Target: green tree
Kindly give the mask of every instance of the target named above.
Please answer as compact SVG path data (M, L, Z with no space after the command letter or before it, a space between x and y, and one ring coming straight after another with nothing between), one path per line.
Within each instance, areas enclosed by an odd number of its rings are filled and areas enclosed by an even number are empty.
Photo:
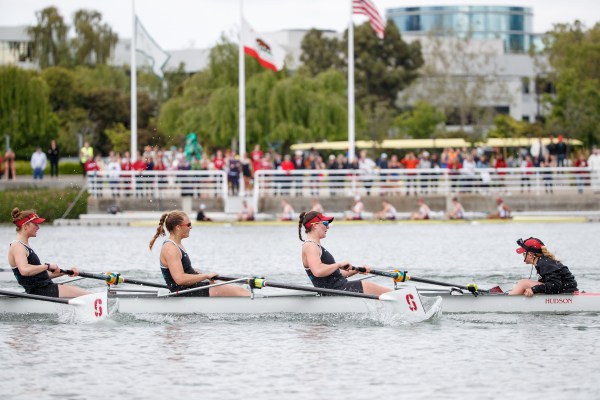
M388 102L390 106L394 106L399 92L405 88L418 77L418 70L423 64L420 43L417 41L409 44L403 41L401 35L393 21L388 20L385 30L385 38L382 40L377 37L369 23L365 23L355 28L354 32L356 100L359 105L364 106L369 103L373 104L382 101ZM343 45L347 53L347 32L346 32Z
M341 70L345 63L341 47L341 43L334 37L329 39L324 31L313 28L306 33L301 43L301 47L302 53L300 59L303 63L299 70L306 70L312 76L316 76L322 72L326 71L331 68Z
M49 97L51 108L54 112L69 109L73 104L75 87L75 77L72 71L63 67L51 67L42 71L42 77L48 86L49 90Z
M33 43L33 57L39 64L41 68L60 65L65 66L70 64L70 57L67 39L67 35L69 28L65 23L63 18L55 7L48 7L44 9L36 12L37 24L33 26L28 27L28 33Z
M399 130L402 137L420 139L430 138L436 133L439 125L445 123L445 115L439 110L427 103L422 101L418 101L411 110L406 111L399 115L395 120L395 125Z
M58 119L55 114L51 112L48 99L48 85L35 73L29 72L13 67L0 67L0 133L11 135L11 146L19 158L28 158L35 149L36 145L46 146L58 131Z
M598 111L600 107L600 46L600 22L588 30L579 20L571 24L557 24L547 37L545 53L548 57L554 70L553 78L557 93L553 96L545 96L551 107L551 111L546 121L546 126L548 130L568 136L582 139L589 144L600 142L600 115Z
M106 65L118 41L118 35L112 31L108 25L102 23L102 14L96 11L80 10L74 14L74 26L76 37L72 40L71 44L75 51L74 60L77 65Z

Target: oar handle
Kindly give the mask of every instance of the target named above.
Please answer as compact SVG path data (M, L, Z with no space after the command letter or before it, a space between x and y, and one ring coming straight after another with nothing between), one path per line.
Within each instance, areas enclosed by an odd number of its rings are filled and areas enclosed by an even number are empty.
M461 289L466 290L474 294L478 292L482 292L489 293L489 290L480 289L476 284L470 284L466 286L445 282L421 278L411 276L409 279L416 282L425 283L441 286L451 287L455 287Z
M410 279L406 272L400 271L391 271L393 272L375 270L371 269L369 272L370 274L382 276L389 277L393 279L398 282L402 282ZM367 273L367 268L363 267L352 266L351 269L362 273Z

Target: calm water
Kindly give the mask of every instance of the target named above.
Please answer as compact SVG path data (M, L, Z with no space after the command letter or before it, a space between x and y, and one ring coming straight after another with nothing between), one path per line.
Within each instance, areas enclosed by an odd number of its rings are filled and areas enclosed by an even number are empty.
M0 399L103 399L109 397L135 399L160 398L257 399L308 399L439 398L600 399L600 383L597 378L600 362L599 338L600 324L598 314L572 315L444 315L434 321L406 326L365 317L213 316L114 316L108 321L91 325L60 324L55 317L0 316ZM514 251L517 237L539 236L569 266L583 289L600 291L599 252L600 224L532 224L338 225L334 223L324 244L338 258L379 268L400 267L413 275L463 284L475 281L483 287L498 285L508 290L513 282L529 275L530 270ZM224 275L257 274L275 280L306 284L308 280L299 264L300 247L295 226L281 227L193 227L192 237L184 242L197 269L214 270ZM53 261L66 268L76 264L81 270L93 272L118 271L131 278L160 281L157 247L153 253L146 247L155 229L115 227L91 228L43 226L31 243L43 261ZM0 243L6 244L14 238L14 228L0 226ZM13 275L0 272L0 288L16 288ZM7 268L5 244L0 253L0 268ZM80 286L98 288L98 283L84 281Z

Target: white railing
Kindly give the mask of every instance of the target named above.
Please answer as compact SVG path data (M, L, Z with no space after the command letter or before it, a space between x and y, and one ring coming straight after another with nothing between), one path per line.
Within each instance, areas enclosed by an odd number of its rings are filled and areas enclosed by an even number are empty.
M178 198L182 196L203 197L213 197L226 198L228 193L228 185L226 172L213 170L207 171L203 170L183 171L108 171L93 171L87 173L88 193L93 197L141 197L164 198Z
M589 191L590 184L599 185L598 171L594 176L589 168L562 167L560 168L528 168L476 169L469 172L464 170L454 171L446 169L383 169L368 173L362 170L296 170L288 172L279 170L261 170L256 173L254 179L254 199L267 196L316 196L320 197L366 195L452 194L457 193L473 193L488 194L509 192L539 194L562 191Z

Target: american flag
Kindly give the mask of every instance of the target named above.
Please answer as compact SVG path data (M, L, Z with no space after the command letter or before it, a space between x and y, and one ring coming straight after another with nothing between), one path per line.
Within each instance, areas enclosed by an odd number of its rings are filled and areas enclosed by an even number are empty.
M384 36L385 22L379 13L373 2L370 0L353 0L353 14L361 14L367 16L372 27L379 38L383 40Z

